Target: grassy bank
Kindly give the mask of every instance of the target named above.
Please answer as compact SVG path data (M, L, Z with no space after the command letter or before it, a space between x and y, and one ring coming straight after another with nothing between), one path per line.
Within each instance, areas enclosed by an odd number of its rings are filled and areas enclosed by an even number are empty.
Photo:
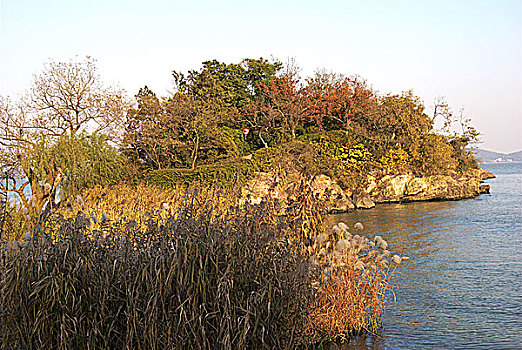
M103 188L98 187L64 203L62 207L36 226L21 244L4 242L0 259L0 344L2 348L46 349L97 348L175 349L190 348L294 348L346 337L356 333L378 330L385 300L384 296L397 263L392 262L386 244L380 238L370 239L350 234L346 225L337 225L331 230L323 231L321 210L313 199L304 180L283 216L278 204L268 199L259 205L239 204L239 197L211 188L174 189L167 191L148 186Z

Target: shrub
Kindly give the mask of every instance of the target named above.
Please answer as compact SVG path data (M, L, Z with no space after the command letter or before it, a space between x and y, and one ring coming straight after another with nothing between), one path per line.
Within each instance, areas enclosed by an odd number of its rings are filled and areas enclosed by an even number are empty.
M126 161L125 156L114 147L109 144L106 135L79 135L71 138L67 136L62 137L54 144L48 145L42 142L39 149L35 149L29 156L29 162L28 166L31 166L41 173L40 178L45 179L45 170L49 164L60 167L64 174L64 179L62 183L62 188L65 193L77 193L86 188L91 188L96 185L100 185L104 186L116 183L123 179L127 174L129 170Z
M379 161L379 165L385 172L393 174L399 174L407 172L410 168L411 157L403 149L399 148L397 149L388 149L385 154L381 157Z
M416 168L421 175L435 175L446 174L456 170L458 166L458 161L454 155L453 148L444 136L433 134L428 134L421 144L421 159L417 160Z
M388 243L379 236L370 239L349 233L344 223L339 223L332 227L333 239L328 240L319 236L315 242L312 258L313 264L311 269L313 273L312 284L315 288L310 307L307 330L311 339L322 342L336 340L343 340L365 331L374 333L380 328L382 315L386 299L387 292L390 288L390 281L394 274L398 264L407 257L392 256L387 249Z
M162 169L150 171L143 176L147 183L159 185L166 188L174 188L180 185L189 185L195 182L205 185L215 185L220 187L229 188L237 181L243 183L254 177L256 169L254 163L249 159L236 158L212 164L197 167L194 169Z

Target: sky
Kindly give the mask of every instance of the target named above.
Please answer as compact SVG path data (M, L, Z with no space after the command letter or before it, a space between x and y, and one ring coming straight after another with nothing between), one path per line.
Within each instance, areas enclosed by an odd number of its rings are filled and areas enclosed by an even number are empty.
M173 89L172 70L183 71L200 68L203 61L213 59L228 63L238 63L244 58L275 58L283 62L293 58L300 67L302 76L310 76L318 69L362 77L376 90L383 94L411 90L423 100L429 113L435 99L443 95L456 113L462 108L482 135L480 148L507 153L522 150L522 43L522 0L366 0L189 0L0 0L0 95L15 96L30 87L33 75L42 71L43 65L51 59L58 61L89 55L96 59L100 75L107 84L117 84L133 97L144 84L161 96L167 96Z

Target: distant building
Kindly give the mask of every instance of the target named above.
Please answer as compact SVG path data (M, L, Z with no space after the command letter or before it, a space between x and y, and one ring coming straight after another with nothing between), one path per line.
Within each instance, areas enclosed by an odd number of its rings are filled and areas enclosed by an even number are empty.
M493 161L496 162L513 162L513 159L509 158L504 158L501 157L497 158Z

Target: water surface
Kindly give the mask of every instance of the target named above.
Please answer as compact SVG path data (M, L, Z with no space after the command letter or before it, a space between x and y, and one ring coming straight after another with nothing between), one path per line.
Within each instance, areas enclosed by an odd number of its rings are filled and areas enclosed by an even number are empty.
M496 174L498 178L486 181L491 185L491 195L485 195L472 199L450 202L425 202L379 205L375 209L331 216L332 221L343 221L350 225L358 221L365 225L364 236L380 235L387 240L391 251L406 255L412 258L400 267L400 273L394 281L396 302L388 304L383 321L384 329L379 336L357 339L344 347L350 349L522 349L522 163L482 165L482 167Z

